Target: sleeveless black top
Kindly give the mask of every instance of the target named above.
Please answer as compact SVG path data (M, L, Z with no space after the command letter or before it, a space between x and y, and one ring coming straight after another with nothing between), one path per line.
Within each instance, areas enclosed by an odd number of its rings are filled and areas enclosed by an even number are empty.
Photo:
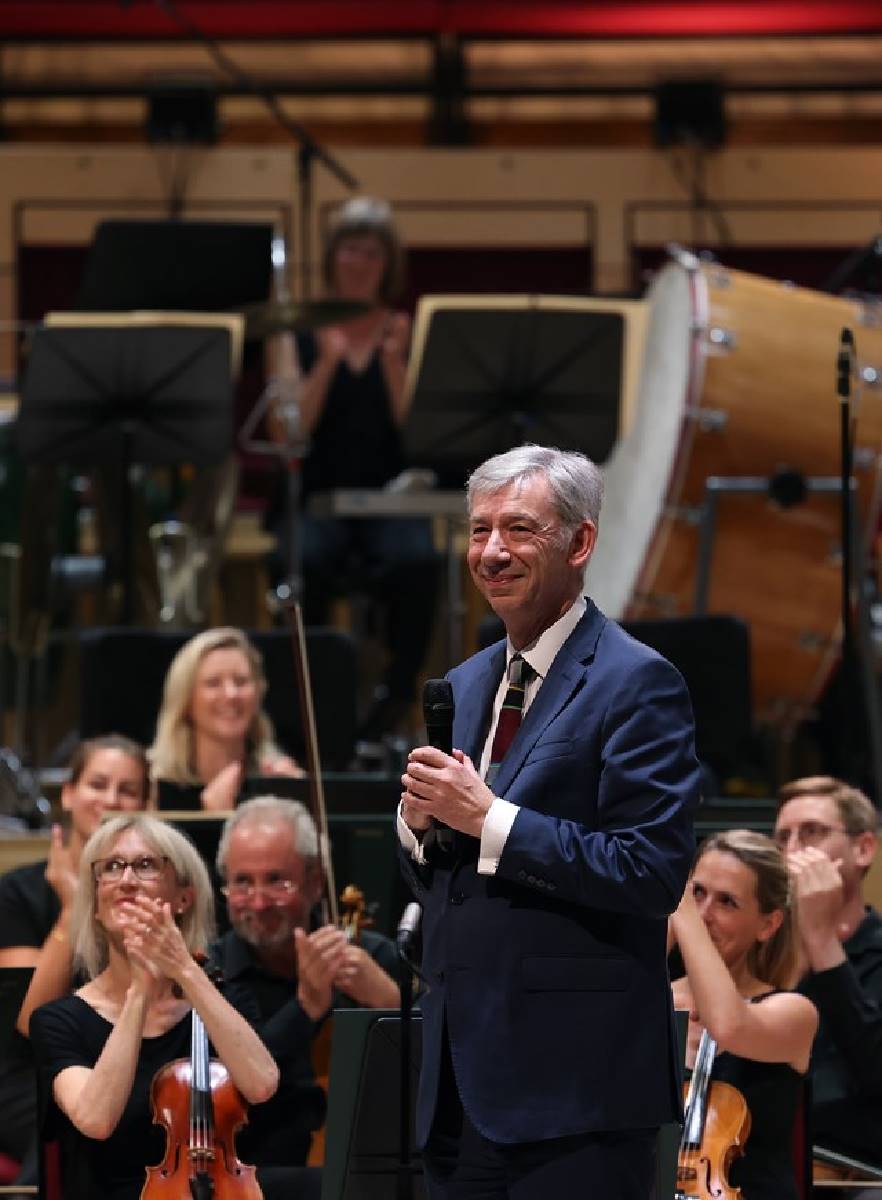
M302 490L304 497L315 491L342 488L379 488L399 473L404 466L400 435L394 419L379 350L377 348L362 371L353 371L345 359L340 361L329 385L324 406L310 437L310 448L303 466ZM298 335L297 348L302 371L307 374L316 362L317 346L313 335L306 333Z
M715 1058L711 1078L734 1085L744 1096L751 1115L751 1128L744 1155L735 1159L729 1173L729 1183L742 1189L743 1200L799 1200L794 1165L794 1126L801 1112L805 1078L788 1064L763 1062L744 1058L721 1050ZM750 1003L757 1003L777 992L768 992L752 999Z

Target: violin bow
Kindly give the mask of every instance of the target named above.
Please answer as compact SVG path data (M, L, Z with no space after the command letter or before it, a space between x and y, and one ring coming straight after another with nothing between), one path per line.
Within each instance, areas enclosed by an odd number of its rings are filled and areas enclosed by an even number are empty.
M336 886L330 850L329 831L321 770L321 766L304 626L300 604L292 600L284 609L291 633L301 714L303 725L310 800L313 817L318 828L321 859L324 871L325 891L322 902L324 920L337 926L339 917Z

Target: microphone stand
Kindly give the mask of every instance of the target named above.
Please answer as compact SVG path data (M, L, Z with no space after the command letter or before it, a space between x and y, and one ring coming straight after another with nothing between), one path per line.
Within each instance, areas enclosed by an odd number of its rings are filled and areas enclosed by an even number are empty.
M863 571L863 554L859 555L860 575L857 581L856 601L859 621L858 626L860 645L854 629L852 595L855 577L854 562L857 539L854 527L854 500L852 491L853 443L852 381L855 355L855 342L851 329L843 327L837 359L837 390L840 406L841 563L841 612L842 630L841 669L842 677L841 716L843 730L854 726L850 705L856 695L863 699L865 715L865 730L869 743L870 763L876 804L882 802L882 714L879 707L878 686L871 663L870 638L868 634ZM858 756L853 747L850 766L852 775L861 775L859 763L854 761Z
M399 1149L397 1168L396 1200L413 1200L413 1184L415 1169L412 1163L411 1126L412 1023L414 978L416 973L405 951L406 940L399 936L398 945L399 985L400 993L400 1049L399 1064L400 1068Z
M179 8L175 0L155 0L156 5L188 36L203 47L217 66L245 92L261 101L277 123L298 145L297 164L300 272L302 298L309 299L311 291L313 181L313 165L317 159L349 190L358 190L359 182L342 164L320 145L303 124L289 117L271 89L261 86L228 55L215 40ZM302 442L280 448L253 440L253 435L270 402L265 392L262 403L246 422L240 437L248 450L268 452L281 459L286 469L285 519L284 524L286 578L275 592L278 604L302 600L301 560L298 527L301 483L299 469L306 447Z
M882 261L882 236L873 239L867 244L852 251L834 270L821 286L822 291L836 294L844 287L865 267L874 262Z
M308 300L311 291L312 229L312 166L317 159L349 190L357 190L360 186L357 179L317 142L304 125L288 116L272 89L261 86L228 55L212 37L182 11L174 0L154 0L158 7L169 16L174 23L192 39L202 45L218 67L244 91L262 102L280 127L288 133L298 145L298 174L299 215L302 297Z

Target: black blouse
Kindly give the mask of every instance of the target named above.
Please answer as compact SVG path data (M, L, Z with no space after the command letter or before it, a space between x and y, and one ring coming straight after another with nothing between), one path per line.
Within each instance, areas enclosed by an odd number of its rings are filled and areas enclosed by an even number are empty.
M43 1006L31 1016L31 1034L37 1065L45 1141L58 1140L61 1154L61 1174L65 1182L65 1200L92 1200L99 1195L107 1200L138 1200L145 1181L145 1167L161 1162L165 1149L164 1130L153 1124L150 1108L150 1088L154 1075L163 1066L177 1058L189 1058L191 1021L189 1014L162 1035L143 1038L132 1090L116 1129L107 1140L90 1139L77 1130L52 1100L52 1082L60 1072L71 1066L94 1067L114 1026L77 995L71 995Z

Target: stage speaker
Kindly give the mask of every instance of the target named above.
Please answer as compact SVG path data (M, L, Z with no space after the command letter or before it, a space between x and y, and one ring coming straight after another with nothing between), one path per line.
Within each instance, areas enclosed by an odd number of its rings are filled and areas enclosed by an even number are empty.
M710 80L683 80L661 83L655 90L654 142L657 147L663 148L679 145L695 145L708 150L720 148L726 141L726 125L723 87L717 82Z

